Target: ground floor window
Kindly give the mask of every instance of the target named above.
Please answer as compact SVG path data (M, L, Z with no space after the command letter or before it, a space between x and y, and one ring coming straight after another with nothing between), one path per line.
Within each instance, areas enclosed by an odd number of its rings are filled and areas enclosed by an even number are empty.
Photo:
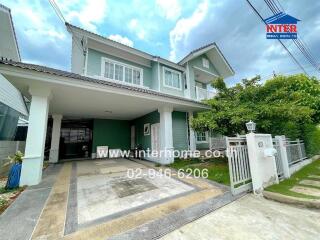
M197 142L207 142L208 140L207 141L208 136L208 132L196 132L196 138Z

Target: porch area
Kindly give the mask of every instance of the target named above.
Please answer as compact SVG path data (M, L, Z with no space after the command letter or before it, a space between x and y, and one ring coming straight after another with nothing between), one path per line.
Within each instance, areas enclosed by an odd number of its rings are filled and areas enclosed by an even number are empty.
M162 168L156 167L154 163L140 160L134 161L123 159L101 159L86 161L75 161L51 165L44 171L44 178L40 185L28 187L0 219L1 229L7 232L8 239L124 239L152 239L157 238L198 218L204 214L211 212L231 202L239 197L234 197L226 187L207 180L191 177L180 178L174 170L171 175L165 175ZM7 231L14 228L20 222L24 223L14 231ZM134 176L127 173L132 170L136 172Z
M1 74L21 92L27 99L31 100L28 129L25 152L20 181L20 185L35 185L40 183L42 178L42 170L45 152L49 154L49 162L56 163L61 159L80 158L93 159L97 157L97 146L107 146L111 149L130 150L140 145L142 149L156 151L190 150L194 150L196 146L194 132L189 126L188 120L192 119L194 113L208 109L208 105L182 97L170 95L147 89L90 78L71 73L35 65L9 62L0 67ZM174 156L163 155L147 159L162 164L168 164L174 161Z

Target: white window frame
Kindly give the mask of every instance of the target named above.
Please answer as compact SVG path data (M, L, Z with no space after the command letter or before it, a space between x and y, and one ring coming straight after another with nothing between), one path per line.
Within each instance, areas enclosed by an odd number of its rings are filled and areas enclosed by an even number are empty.
M163 66L162 77L163 82L163 86L167 88L171 88L176 90L180 90L181 92L182 88L182 77L181 72L174 70L170 68L166 67ZM174 87L166 84L165 77L165 72L166 70L174 73L177 73L179 77L179 82L180 88Z
M196 142L197 143L208 143L208 131L203 132L205 133L205 141L198 141L198 132L195 132Z
M144 86L143 81L143 69L138 67L121 62L111 59L104 57L102 57L101 60L101 77L104 79L115 82L125 84L136 86ZM114 66L113 79L107 78L105 76L105 63L107 62L115 64L119 65L123 67L123 75L122 80L118 80L114 79L115 77L115 65ZM125 69L126 67L140 72L140 84L130 83L125 81ZM132 82L133 80L133 72L132 74Z
M206 58L202 58L202 63L203 67L209 69L210 64L208 59Z

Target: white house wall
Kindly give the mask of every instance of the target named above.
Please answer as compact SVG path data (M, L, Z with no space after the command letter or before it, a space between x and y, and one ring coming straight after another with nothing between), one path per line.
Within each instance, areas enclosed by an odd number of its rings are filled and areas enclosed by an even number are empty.
M24 102L21 93L7 80L4 76L0 74L0 102L1 102L13 109L17 111L26 116L28 113Z

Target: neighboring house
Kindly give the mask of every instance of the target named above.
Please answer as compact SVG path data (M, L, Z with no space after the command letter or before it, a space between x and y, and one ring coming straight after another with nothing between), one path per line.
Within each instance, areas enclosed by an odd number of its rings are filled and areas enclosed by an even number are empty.
M19 119L19 116L24 115L28 115L27 109L22 96L20 92L0 73L0 140L14 140ZM0 56L17 61L21 61L17 42L14 27L12 20L10 9L0 4Z
M215 43L206 46L193 51L177 64L173 62L138 50L66 23L66 27L72 35L72 72L63 71L42 66L0 59L0 72L27 97L31 101L25 158L23 165L20 184L34 185L40 182L41 178L46 135L51 137L49 162L55 162L63 158L78 158L97 157L97 147L102 146L107 146L111 149L129 150L138 146L145 150L196 150L196 139L194 131L189 126L189 122L195 113L209 109L201 100L208 97L208 85L214 78L221 77L226 78L234 74L232 69ZM172 163L175 159L171 156L151 156L149 160L165 164ZM207 139L198 135L197 139L202 143Z

